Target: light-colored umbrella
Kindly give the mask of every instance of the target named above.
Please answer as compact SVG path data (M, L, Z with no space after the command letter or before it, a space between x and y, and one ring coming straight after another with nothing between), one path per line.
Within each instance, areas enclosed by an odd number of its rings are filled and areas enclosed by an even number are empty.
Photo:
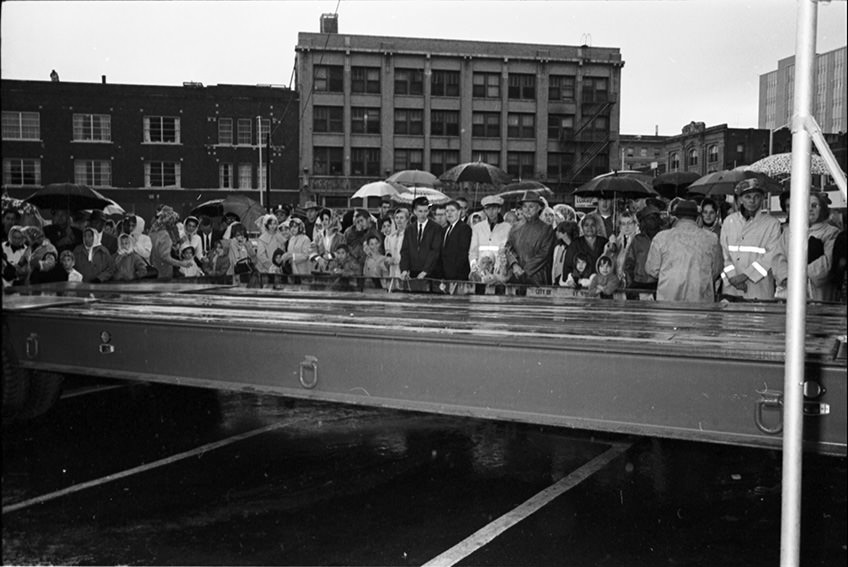
M441 184L436 176L429 172L421 170L401 170L388 177L386 181L390 183L398 183L405 186L419 186L435 188Z
M255 225L255 222L266 212L259 202L249 197L239 194L232 194L223 199L216 199L205 202L192 209L191 214L195 216L201 215L216 216L221 216L227 213L232 213L239 217L239 221L251 231Z
M778 182L766 175L758 172L751 171L741 168L736 168L732 170L725 170L711 173L704 176L695 181L687 188L689 194L701 194L707 196L726 195L730 195L734 194L736 184L745 179L752 178L759 178L764 184L767 193L779 193L783 190Z
M357 190L350 198L354 199L358 198L365 199L372 197L390 197L408 190L401 185L396 183L391 183L384 181L376 181L364 185Z
M758 172L777 179L791 174L791 153L781 153L765 157L744 168L748 171ZM812 154L810 171L811 175L828 175L830 174L825 161L822 157L816 154Z
M440 204L448 202L451 198L440 191L432 188L422 187L414 187L412 188L408 188L407 192L397 194L391 197L392 201L404 204L410 204L418 197L425 196L431 204Z

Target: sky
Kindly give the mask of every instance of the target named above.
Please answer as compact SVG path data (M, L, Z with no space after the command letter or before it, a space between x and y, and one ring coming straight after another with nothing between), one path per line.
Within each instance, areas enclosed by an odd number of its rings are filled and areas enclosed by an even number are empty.
M298 32L319 32L321 13L338 13L340 34L414 37L571 45L619 48L623 57L620 130L622 134L675 135L691 121L742 128L757 127L759 76L776 69L778 60L795 54L797 4L795 0L500 0L410 0L120 1L23 1L2 1L0 27L0 74L4 79L47 80L54 68L64 82L99 82L104 74L110 83L178 86L189 80L205 84L292 85ZM823 53L847 45L848 1L819 3L817 53Z

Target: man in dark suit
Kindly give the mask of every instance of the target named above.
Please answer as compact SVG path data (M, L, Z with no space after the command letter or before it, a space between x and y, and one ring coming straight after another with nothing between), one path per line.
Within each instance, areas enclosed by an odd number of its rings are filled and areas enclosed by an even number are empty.
M403 243L401 248L400 277L405 278L411 277L421 279L426 278L440 277L440 258L443 235L443 229L428 217L429 213L429 202L426 197L418 197L413 202L413 213L415 220L408 225L404 233Z
M472 227L461 220L462 209L461 204L456 201L451 201L446 204L446 215L448 224L445 230L441 257L442 269L442 277L449 280L468 280L470 270L469 255L469 250L472 237Z
M83 242L82 235L82 231L71 224L70 213L68 210L59 209L52 211L52 224L45 227L44 230L45 237L56 247L59 253L65 250L73 251L76 247ZM4 239L8 236L8 232L4 235Z

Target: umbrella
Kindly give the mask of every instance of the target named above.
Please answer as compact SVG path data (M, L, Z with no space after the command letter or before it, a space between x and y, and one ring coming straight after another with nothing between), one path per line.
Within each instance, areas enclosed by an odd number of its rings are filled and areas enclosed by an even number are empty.
M392 183L384 181L378 181L366 184L361 187L352 195L352 199L357 198L366 199L370 197L390 197L399 193L405 192L408 190L398 183Z
M652 179L652 186L664 197L668 199L672 199L676 197L681 197L685 195L684 189L701 177L696 172L677 171L664 173Z
M407 192L397 194L391 197L392 201L404 204L411 204L415 198L422 196L426 196L431 205L434 204L439 204L448 202L451 198L440 191L432 188L422 187L415 187L413 188L408 188Z
M592 179L602 178L611 176L626 177L633 177L649 185L651 185L654 178L650 175L640 171L634 170L614 170L597 176Z
M222 216L226 213L232 213L238 216L241 223L250 231L254 229L256 221L267 212L260 203L249 197L238 194L230 195L223 199L216 199L205 202L190 210L192 215Z
M743 168L738 168L731 170L725 170L708 174L693 182L688 188L688 194L701 194L706 196L727 195L733 195L736 184L745 179L752 178L758 178L765 183L767 193L778 193L782 191L782 188L778 182L771 178L761 173L746 170Z
M505 185L502 192L498 193L497 196L505 200L518 196L522 196L527 191L533 191L542 196L548 198L553 197L554 193L551 189L542 183L534 180L525 180Z
M748 171L758 172L777 179L783 176L789 176L791 173L791 153L781 153L765 157L750 165L745 168ZM811 154L811 166L810 173L813 175L829 175L830 173L825 161L822 157L816 154Z
M110 203L103 208L104 215L109 216L122 216L126 214L126 212L123 207L113 200L109 199Z
M395 173L385 180L390 183L397 183L406 186L416 186L435 187L441 184L437 177L430 172L419 170L403 170Z
M632 175L603 175L594 178L576 189L574 195L590 197L613 198L617 196L636 198L651 197L659 195L652 187L637 177Z
M75 211L86 209L102 209L113 202L90 186L70 183L56 183L46 185L29 196L25 201L44 209L61 209Z
M481 161L460 164L448 170L438 178L442 181L453 182L457 183L462 182L472 182L488 184L500 186L513 180L508 173L497 167Z

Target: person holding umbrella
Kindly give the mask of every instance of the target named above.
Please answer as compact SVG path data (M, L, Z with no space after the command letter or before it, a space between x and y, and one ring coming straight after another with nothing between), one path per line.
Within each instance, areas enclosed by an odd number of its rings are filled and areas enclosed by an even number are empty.
M71 220L70 211L66 209L54 209L52 212L52 223L44 228L45 237L56 247L59 253L65 250L73 251L76 246L82 243L82 231L71 224Z
M545 203L537 193L528 190L521 200L524 222L510 232L506 246L506 258L507 266L511 274L510 281L517 283L523 283L537 285L550 285L552 256L556 238L553 227L539 218Z

